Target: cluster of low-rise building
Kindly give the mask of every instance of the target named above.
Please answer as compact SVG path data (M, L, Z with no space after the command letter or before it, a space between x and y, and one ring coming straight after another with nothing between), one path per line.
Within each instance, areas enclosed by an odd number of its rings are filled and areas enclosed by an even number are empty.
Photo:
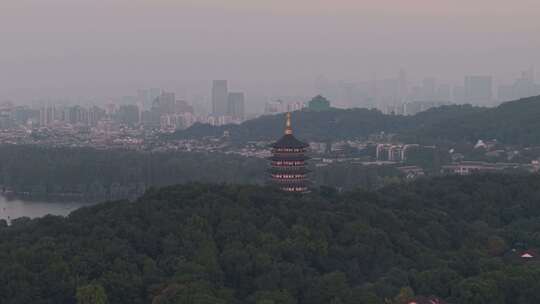
M33 144L49 146L78 147L91 147L99 149L119 148L123 149L161 151L219 152L250 157L267 158L270 154L270 141L253 141L241 145L232 143L227 133L222 136L193 139L172 140L162 134L186 128L197 122L218 125L241 121L244 116L241 95L226 92L231 105L226 109L222 104L225 100L217 82L214 89L214 105L216 109L222 107L225 115L196 116L192 106L182 100L177 100L174 93L160 91L148 107L134 104L95 106L50 105L38 107L18 106L6 103L0 105L0 144ZM349 162L367 165L393 165L409 178L425 175L424 168L410 162L410 156L421 150L424 156L437 153L437 147L398 142L392 134L379 133L362 140L348 140L321 142L313 141L309 143L310 153L313 157L312 163L316 166L325 166L337 162ZM516 169L536 172L540 170L540 148L519 148L507 146L493 140L479 140L466 151L452 148L448 152L449 160L440 166L440 173L465 175L483 172L496 172ZM330 102L318 95L307 106L314 111L328 108ZM533 155L537 158L523 159L522 154ZM284 104L275 109L282 112ZM471 156L478 155L483 157L477 158Z

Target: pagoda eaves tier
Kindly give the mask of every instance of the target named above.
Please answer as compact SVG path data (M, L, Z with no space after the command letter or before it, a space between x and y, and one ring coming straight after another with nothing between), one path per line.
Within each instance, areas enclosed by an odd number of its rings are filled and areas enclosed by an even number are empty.
M308 187L309 183L307 175L310 171L306 167L306 162L310 158L306 156L308 145L295 138L292 134L292 130L290 127L290 114L287 115L287 128L284 136L272 145L272 156L268 159L272 162L269 171L273 183L284 191L302 193L308 192Z

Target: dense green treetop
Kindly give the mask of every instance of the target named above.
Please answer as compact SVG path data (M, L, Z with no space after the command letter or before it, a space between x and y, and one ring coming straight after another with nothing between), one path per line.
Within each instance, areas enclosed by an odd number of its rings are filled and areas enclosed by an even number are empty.
M524 304L536 303L540 295L540 266L536 263L525 263L512 258L512 247L540 248L540 175L479 175L467 177L447 177L419 180L413 183L391 185L376 191L358 191L339 193L331 188L323 188L306 195L289 194L258 186L191 184L149 191L136 202L118 201L80 209L66 218L51 216L33 220L19 219L12 226L0 228L0 292L2 304L47 303L155 303L252 303L256 304L398 303L412 295L437 295L453 303L467 304L488 303Z

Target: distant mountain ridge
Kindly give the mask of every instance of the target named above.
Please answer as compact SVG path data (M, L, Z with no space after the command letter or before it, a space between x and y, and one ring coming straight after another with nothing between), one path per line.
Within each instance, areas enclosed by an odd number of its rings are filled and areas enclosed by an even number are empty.
M504 103L494 108L485 108L468 105L452 105L435 108L410 116L385 115L379 111L360 108L350 109L335 109L317 112L311 111L298 111L293 113L293 125L296 135L305 140L316 141L340 140L365 138L371 134L383 132L388 133L394 133L404 139L428 143L440 141L462 141L473 142L480 138L492 138L508 144L519 144L523 145L540 144L540 96L537 96ZM271 140L281 136L284 120L283 115L268 115L247 121L239 125L228 125L217 127L201 124L197 124L186 130L180 131L174 134L172 138L198 138L208 136L221 136L227 130L234 142L244 142L258 140Z
M430 124L428 128L419 128L416 130L417 136L428 138L436 138L453 141L474 141L478 139L495 139L506 144L531 145L536 145L540 144L540 96L535 96L514 101L506 102L495 108L486 108L482 110L469 112L462 115L456 115L434 123ZM427 112L419 114L430 115Z

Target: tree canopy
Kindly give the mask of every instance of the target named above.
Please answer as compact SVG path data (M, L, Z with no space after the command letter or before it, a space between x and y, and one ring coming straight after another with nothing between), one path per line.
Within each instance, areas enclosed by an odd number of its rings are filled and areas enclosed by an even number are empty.
M360 109L334 109L327 111L298 111L293 113L293 121L295 133L299 138L309 141L319 141L357 139L365 138L370 135L382 132L396 134L403 140L417 143L430 144L441 142L475 142L479 139L496 139L505 144L528 145L540 145L540 96L504 103L494 108L484 108L467 105L456 105L437 107L417 114L413 116L385 115L376 110ZM247 121L240 125L230 125L215 127L201 124L197 124L186 130L178 131L172 138L196 138L206 136L220 136L227 130L235 142L245 142L255 140L271 140L279 137L283 128L283 115L268 115L253 120Z
M398 303L415 295L435 295L454 303L496 303L519 304L536 303L540 295L540 264L512 258L513 248L535 249L540 247L540 175L500 175L492 174L466 177L445 177L419 180L413 183L393 184L376 191L357 190L343 193L325 187L306 195L285 194L273 188L245 185L189 184L151 190L135 202L117 201L79 209L66 218L53 216L30 220L15 220L11 226L0 228L0 292L2 303L103 303L252 303L257 304Z

